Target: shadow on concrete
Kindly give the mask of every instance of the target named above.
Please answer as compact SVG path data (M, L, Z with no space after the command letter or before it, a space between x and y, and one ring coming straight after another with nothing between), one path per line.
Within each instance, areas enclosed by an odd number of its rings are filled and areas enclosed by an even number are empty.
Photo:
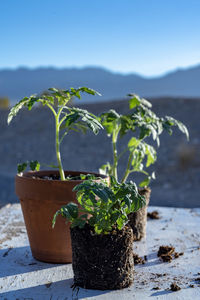
M20 274L37 271L40 270L47 269L58 266L61 266L61 264L45 263L37 260L32 257L31 251L29 246L23 246L25 247L10 248L0 249L0 278L4 277L9 276Z
M151 252L153 253L147 254L147 262L146 260L145 264L140 264L136 266L139 268L144 268L157 265L159 264L163 264L162 263L158 257L157 258L157 253L155 252Z
M88 299L91 297L98 296L112 292L109 290L104 291L96 290L87 290L80 288L74 288L76 289L71 288L71 287L73 283L73 279L71 277L70 279L54 282L36 286L19 289L2 293L0 291L0 299L14 299L41 300L55 300L69 300Z
M36 300L43 299L43 300L50 299L78 299L73 296L73 291L71 288L72 282L73 284L73 279L71 278L69 279L45 284L41 285L24 288L18 288L18 287L14 290L13 290L6 292L0 293L0 299L30 299L28 300L34 299L38 299Z
M164 295L174 293L172 291L168 290L164 290L162 291L158 291L152 294L151 293L151 297L156 297Z

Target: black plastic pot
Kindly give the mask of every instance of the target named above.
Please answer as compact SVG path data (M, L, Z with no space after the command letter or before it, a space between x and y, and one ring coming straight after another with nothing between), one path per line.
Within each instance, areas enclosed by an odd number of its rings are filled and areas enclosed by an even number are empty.
M136 241L140 240L146 236L146 232L147 216L147 209L150 199L151 189L149 188L142 188L144 189L140 189L139 192L142 196L144 196L146 201L146 205L142 208L136 212L130 213L128 217L129 217L129 224L131 227L133 231L133 237L135 241Z

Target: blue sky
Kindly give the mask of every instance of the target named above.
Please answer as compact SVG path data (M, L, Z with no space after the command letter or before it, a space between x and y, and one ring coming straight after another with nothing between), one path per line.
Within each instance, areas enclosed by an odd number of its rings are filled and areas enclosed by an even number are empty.
M40 66L74 67L99 66L118 72L128 73L133 72L148 76L155 76L180 67L185 67L200 63L200 0L194 0L75 0L1 0L0 5L0 68L15 68L21 66L35 67Z

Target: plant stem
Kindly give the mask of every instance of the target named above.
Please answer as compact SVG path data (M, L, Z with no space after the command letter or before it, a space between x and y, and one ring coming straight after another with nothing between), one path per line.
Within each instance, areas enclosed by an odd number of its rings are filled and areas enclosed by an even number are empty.
M116 178L114 179L118 180L117 168L118 164L117 146L117 141L119 130L114 130L112 137L112 141L113 153L113 162L112 175Z
M127 166L123 177L121 181L121 183L125 183L130 173L130 169L131 163L133 157L133 153L130 153L128 160Z
M61 180L65 180L65 176L61 160L60 148L59 131L60 128L59 119L60 114L58 113L55 119L56 123L55 121L56 129L56 154L59 170Z
M61 112L62 112L63 107L60 108L57 114L53 107L49 104L46 105L49 107L53 114L55 118L55 132L56 130L55 138L56 150L56 154L58 165L60 176L61 180L65 180L65 176L62 164L60 150L60 140L59 136L60 128L60 123L59 121Z

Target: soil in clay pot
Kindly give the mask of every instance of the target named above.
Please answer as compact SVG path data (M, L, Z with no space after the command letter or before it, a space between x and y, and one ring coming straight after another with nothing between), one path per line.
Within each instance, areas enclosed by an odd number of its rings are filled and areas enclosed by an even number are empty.
M151 190L149 189L151 188L142 188L144 189L140 189L139 192L141 195L145 197L146 202L146 206L145 206L138 211L133 213L129 214L129 224L131 227L133 231L133 237L136 241L140 240L144 237L146 236L146 232L147 214L147 207L149 203Z
M76 227L71 229L72 253L73 256L72 265L74 273L74 285L90 289L97 289L101 290L112 289L121 289L130 286L134 278L134 264L132 246L133 248L133 234L131 229L128 225L121 230L115 230L108 234L95 235L90 225L86 225L83 229Z

